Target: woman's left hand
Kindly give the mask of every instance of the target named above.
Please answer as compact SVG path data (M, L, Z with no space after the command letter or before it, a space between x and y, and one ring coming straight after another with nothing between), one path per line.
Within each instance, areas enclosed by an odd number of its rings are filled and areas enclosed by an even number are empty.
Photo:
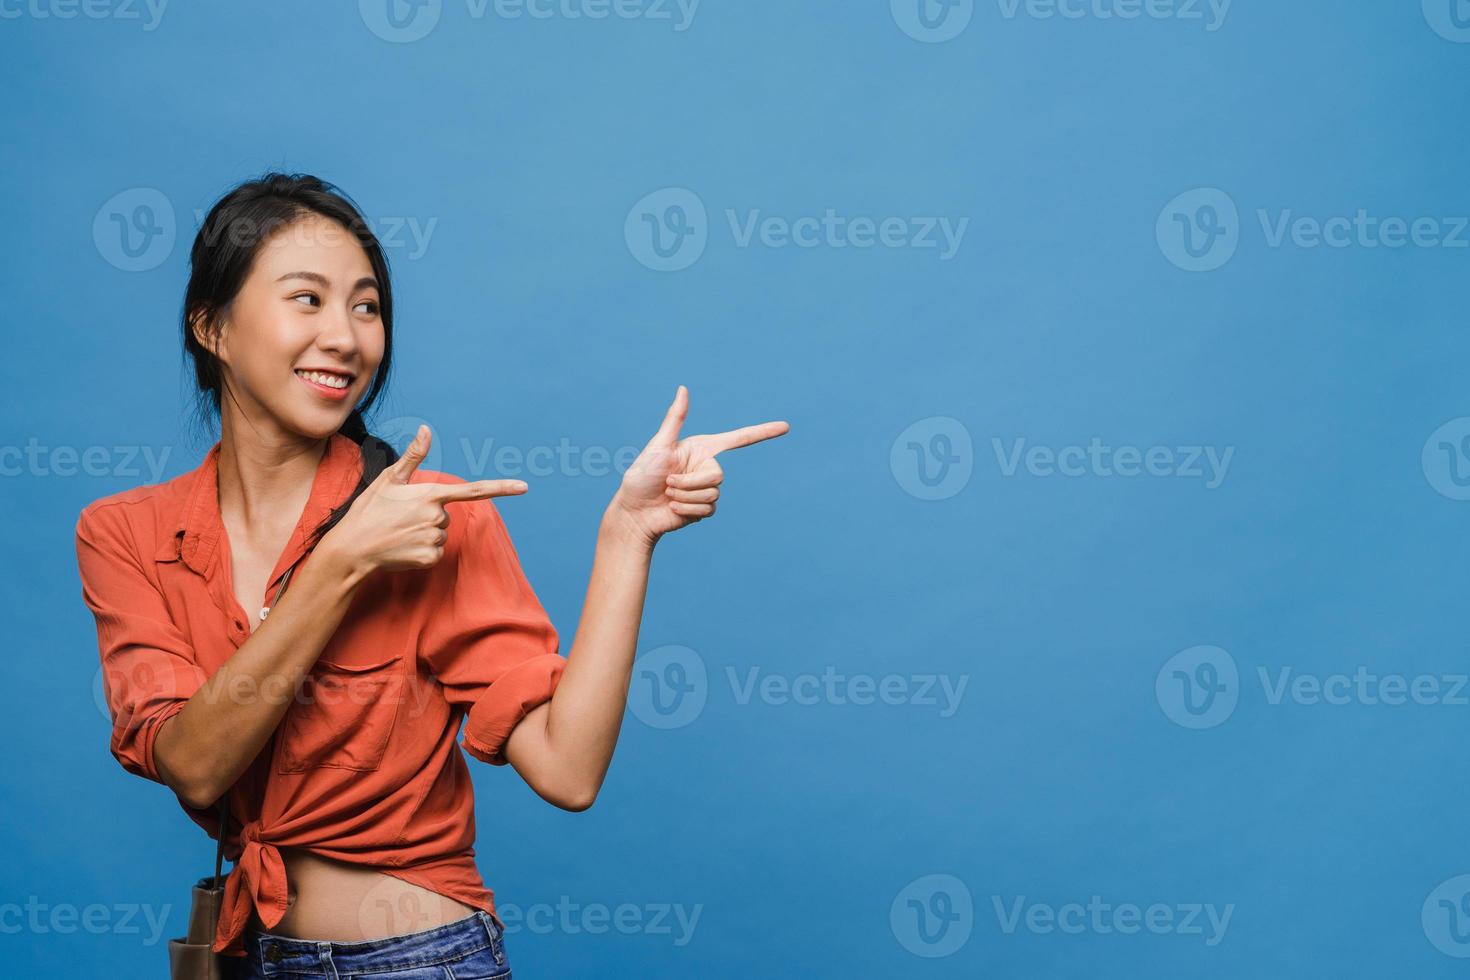
M679 431L688 413L688 389L681 384L660 428L629 467L609 509L609 516L624 522L651 546L664 534L713 515L724 473L716 457L719 453L783 435L790 429L786 421L772 421L715 434L694 435L679 439Z

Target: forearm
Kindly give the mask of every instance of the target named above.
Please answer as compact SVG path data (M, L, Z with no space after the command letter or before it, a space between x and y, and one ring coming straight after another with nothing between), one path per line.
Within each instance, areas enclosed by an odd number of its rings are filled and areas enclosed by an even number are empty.
M654 544L615 518L611 506L600 523L592 571L578 626L563 675L544 714L544 761L537 774L544 786L531 785L539 790L556 786L558 794L589 805L604 779L615 747L625 709L646 592Z
M323 542L293 574L290 586L268 616L225 663L157 733L153 754L161 776L186 803L200 807L210 806L246 769L268 740L298 692L301 682L342 620L364 575Z

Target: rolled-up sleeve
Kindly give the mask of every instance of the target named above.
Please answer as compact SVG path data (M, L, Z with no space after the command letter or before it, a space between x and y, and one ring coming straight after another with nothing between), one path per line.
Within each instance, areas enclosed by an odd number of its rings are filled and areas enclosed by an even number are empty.
M526 578L501 517L489 499L451 504L451 536L429 581L428 612L419 642L419 655L442 686L448 702L468 708L461 746L471 756L494 765L505 765L504 746L514 728L533 708L551 699L567 662L558 652L559 636ZM455 523L463 524L456 536Z
M83 509L76 526L76 548L83 598L95 617L103 686L112 724L110 751L127 771L163 784L154 760L154 744L161 724L179 712L208 678L196 663L190 642L172 621L160 590L146 575L127 528L110 508Z

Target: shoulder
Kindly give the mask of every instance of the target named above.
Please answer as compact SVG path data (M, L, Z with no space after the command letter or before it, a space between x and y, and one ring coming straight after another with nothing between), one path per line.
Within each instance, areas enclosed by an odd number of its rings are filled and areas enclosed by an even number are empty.
M76 530L77 536L121 538L141 554L149 554L163 544L163 538L170 534L179 522L198 473L191 471L166 481L131 488L100 497L86 504L77 515Z

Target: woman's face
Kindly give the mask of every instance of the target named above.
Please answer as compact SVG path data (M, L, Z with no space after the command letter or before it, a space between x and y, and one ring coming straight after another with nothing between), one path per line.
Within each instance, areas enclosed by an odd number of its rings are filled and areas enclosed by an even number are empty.
M249 274L223 319L217 349L226 388L221 410L230 411L232 403L256 429L273 422L284 434L322 439L337 431L363 396L382 358L385 339L379 308L379 288L365 251L345 227L321 215L309 214L281 228L260 246Z

